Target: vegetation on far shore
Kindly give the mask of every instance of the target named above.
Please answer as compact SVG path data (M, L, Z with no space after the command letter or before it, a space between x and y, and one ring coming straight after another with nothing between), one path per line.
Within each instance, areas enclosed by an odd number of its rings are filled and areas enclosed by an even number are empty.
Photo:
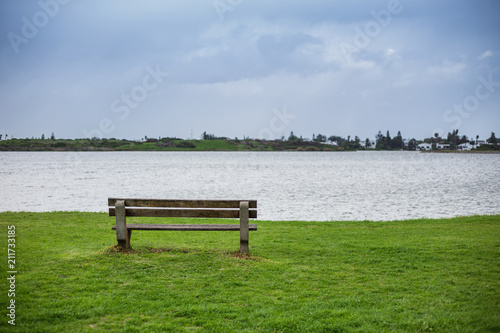
M229 139L201 140L186 140L175 138L164 138L160 139L150 139L143 141L120 140L114 139L78 139L74 140L60 139L52 140L30 139L13 139L4 141L0 141L0 151L336 151L351 150L341 147L337 147L317 142L292 142L277 140L267 140L247 139L243 140Z
M346 138L333 135L329 137L321 134L313 134L312 140L302 138L291 132L288 138L283 137L275 140L267 140L247 138L240 139L236 138L232 139L225 137L220 137L204 132L199 140L186 140L178 138L151 138L145 137L139 141L113 138L71 139L56 139L53 132L49 140L43 134L41 138L34 138L1 140L2 136L0 133L0 151L352 151L369 149L382 150L417 150L417 144L426 143L432 146L432 150L456 151L460 144L473 142L474 151L500 151L500 147L493 132L488 140L478 141L479 137L470 140L465 136L458 136L458 130L455 130L445 138L441 138L437 133L433 137L422 140L404 139L399 131L392 139L388 130L385 136L380 131L374 140L361 141L356 135L352 140L350 136ZM438 147L447 147L445 150Z
M115 248L114 218L103 213L60 212L42 213L0 213L0 227L6 240L8 227L16 226L15 327L9 326L6 305L8 300L7 260L1 260L0 303L4 305L0 311L0 331L35 332L365 332L500 332L500 215L383 222L285 222L257 221L258 230L250 234L250 256L238 254L239 238L238 232L168 232L136 231L132 236L132 251L119 253ZM132 223L158 223L155 219L130 219ZM7 254L7 242L1 241L0 252ZM186 223L181 219L172 219L170 223Z

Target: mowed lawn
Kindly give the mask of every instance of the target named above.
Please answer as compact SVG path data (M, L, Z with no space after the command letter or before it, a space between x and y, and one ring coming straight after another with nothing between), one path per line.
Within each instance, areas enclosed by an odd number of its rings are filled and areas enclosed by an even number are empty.
M239 232L190 232L134 231L131 242L133 251L120 253L112 246L117 242L111 227L115 220L102 213L56 212L51 213L0 213L1 247L0 274L1 332L500 332L500 216L481 216L434 220L430 219L387 222L283 222L257 221L258 230L250 233L250 256L238 255ZM15 297L8 297L7 235L9 226L16 226L16 265ZM130 219L131 223L185 223L182 219ZM15 327L8 324L7 307L11 299L15 299ZM207 223L201 219L194 223Z

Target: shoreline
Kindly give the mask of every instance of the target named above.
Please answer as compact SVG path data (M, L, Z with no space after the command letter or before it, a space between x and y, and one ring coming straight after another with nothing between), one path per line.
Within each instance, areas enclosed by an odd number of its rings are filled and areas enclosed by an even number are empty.
M471 151L465 150L456 151L448 150L439 150L437 151L420 151L423 153L435 153L454 154L500 154L500 150L493 150L489 151L487 150L483 151L479 150L469 150Z
M274 150L268 149L191 149L110 149L106 148L84 149L79 150L77 149L4 149L0 148L0 152L30 152L34 153L43 152L71 152L75 153L98 152L300 152L326 152L337 153L360 152L410 152L430 154L500 154L500 150L484 151L470 150L472 151L430 151L416 150L412 151L408 150L389 150L365 149L359 150L323 148L309 149L278 149Z
M78 152L141 151L154 151L163 152L167 151L208 152L232 152L237 151L252 152L346 152L369 151L415 151L427 153L445 153L474 154L480 153L487 154L499 154L500 150L473 150L467 151L459 150L440 150L428 151L424 150L378 149L366 149L348 144L340 146L314 141L293 140L293 141L249 139L240 140L236 139L192 140L187 140L176 138L164 138L159 140L150 138L146 141L136 141L111 139L13 139L0 141L0 151L29 152Z

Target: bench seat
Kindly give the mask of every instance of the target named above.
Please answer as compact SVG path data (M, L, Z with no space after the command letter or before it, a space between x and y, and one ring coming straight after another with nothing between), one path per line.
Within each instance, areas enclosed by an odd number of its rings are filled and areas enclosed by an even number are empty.
M116 216L116 224L111 228L116 231L118 245L129 249L132 230L185 231L240 231L240 252L249 253L249 231L257 230L257 224L249 224L249 219L257 219L257 200L186 200L119 198L108 198L109 216ZM170 217L195 219L193 218L214 219L239 219L240 224L127 224L126 217L142 217L165 218ZM205 219L205 223L210 222Z
M127 230L154 230L187 231L240 231L240 224L127 224ZM257 224L249 224L249 230L257 230ZM112 227L112 230L116 230L116 225Z

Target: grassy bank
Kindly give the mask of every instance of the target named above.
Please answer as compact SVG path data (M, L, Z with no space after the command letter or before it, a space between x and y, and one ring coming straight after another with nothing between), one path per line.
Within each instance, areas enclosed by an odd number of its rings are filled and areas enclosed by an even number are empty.
M0 151L321 151L344 150L344 149L329 145L316 142L269 140L233 140L229 139L209 140L187 140L168 138L164 138L160 140L152 140L148 142L111 139L82 139L70 140L60 139L56 140L28 139L13 139L0 141Z
M238 247L238 232L134 232L132 239L133 252L123 253L114 251L115 235L110 229L115 221L104 213L0 213L1 251L5 257L0 261L1 316L0 331L9 332L314 332L500 332L500 216L481 216L451 219L386 222L274 222L258 221L258 230L250 234L251 257L240 256L235 251ZM16 328L7 325L6 306L8 301L7 266L7 226L16 226L16 281L15 286Z

